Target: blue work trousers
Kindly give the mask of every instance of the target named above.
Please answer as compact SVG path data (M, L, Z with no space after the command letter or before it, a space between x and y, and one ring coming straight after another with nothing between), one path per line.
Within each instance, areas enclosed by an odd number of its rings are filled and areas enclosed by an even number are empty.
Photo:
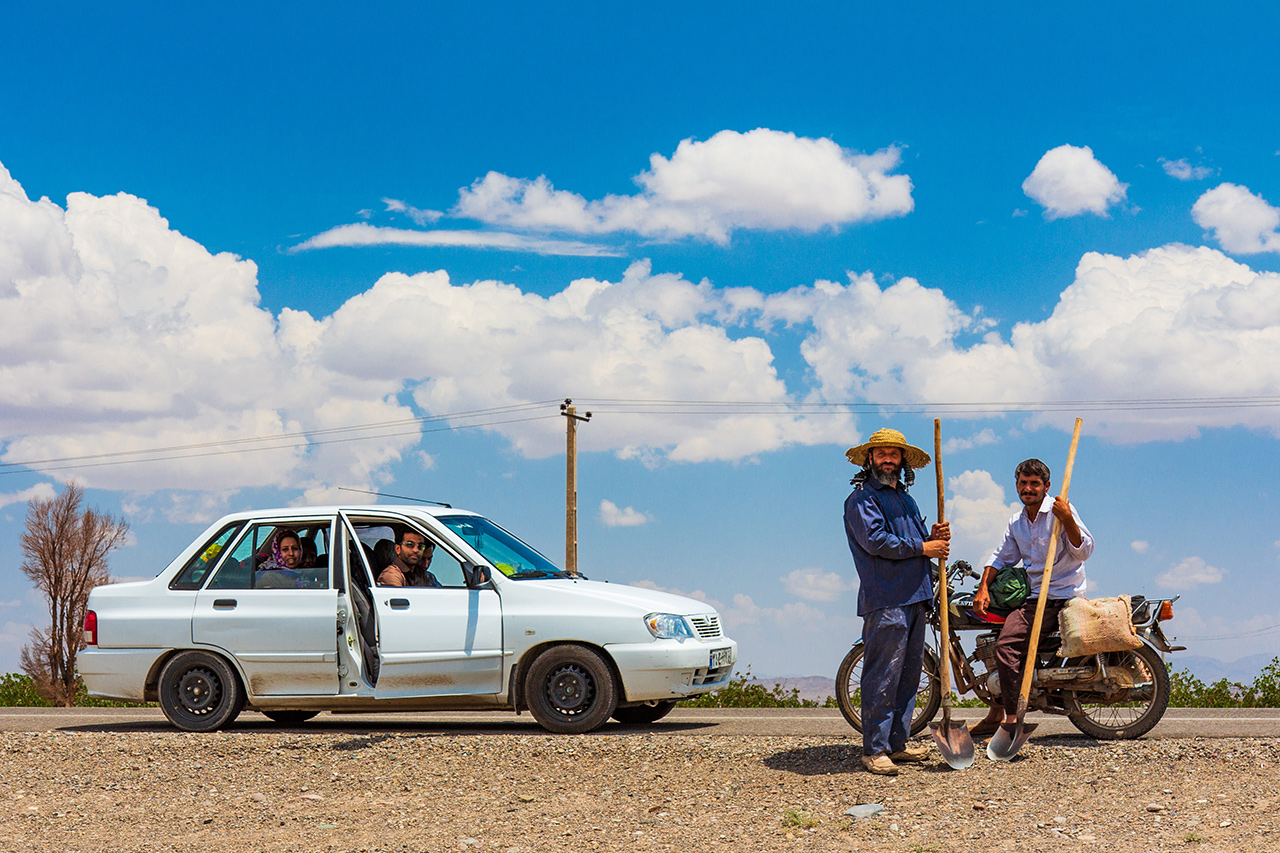
M910 725L921 678L929 602L873 610L864 616L862 635L865 647L860 685L864 755L894 753L904 748L910 735Z

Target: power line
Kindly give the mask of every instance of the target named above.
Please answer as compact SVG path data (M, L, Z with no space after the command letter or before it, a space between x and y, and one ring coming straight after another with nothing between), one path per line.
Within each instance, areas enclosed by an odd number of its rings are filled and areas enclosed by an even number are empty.
M307 438L414 424L427 423L528 410L543 407L559 401L547 400L505 406L355 425L310 430L272 435L230 439L220 439L212 441L134 450L129 450L13 462L0 462L0 473L7 468L23 467L75 461L171 452L229 446L282 441L288 439ZM378 434L367 438L384 437ZM394 433L388 435L399 435L407 433Z
M1180 636L1180 639L1188 640L1207 641L1246 638L1260 636L1280 630L1280 624L1240 633L1211 636Z
M355 436L317 441L296 441L292 443L266 446L208 450L194 453L177 453L165 456L153 456L129 459L113 459L105 461L89 461L47 466L37 463L6 463L10 466L28 465L33 466L39 465L40 472L103 467L119 465L169 461L256 452L293 449L300 447L310 447L411 435L488 427L513 423L559 418L558 413L470 424L448 425L432 429L421 430L417 429L363 436ZM0 471L0 476L19 472L19 467L9 467ZM208 447L217 443L208 443L199 447ZM157 451L136 451L133 453L145 453ZM89 456L81 459L92 459L96 457ZM115 454L102 454L108 456Z
M761 400L692 400L621 398L577 398L600 415L685 416L712 417L741 416L803 417L875 413L915 414L942 410L955 414L994 414L1099 411L1155 411L1239 408L1280 408L1280 395L1257 396L1034 401L901 402L865 401L796 402ZM555 399L377 422L299 431L274 435L224 439L160 447L0 463L0 475L38 467L43 472L144 462L168 461L238 453L272 451L437 432L496 426L557 417L549 415L490 420L494 416L523 413L560 403ZM445 426L435 429L417 429L386 432L382 430L444 422ZM479 423L456 423L480 418Z

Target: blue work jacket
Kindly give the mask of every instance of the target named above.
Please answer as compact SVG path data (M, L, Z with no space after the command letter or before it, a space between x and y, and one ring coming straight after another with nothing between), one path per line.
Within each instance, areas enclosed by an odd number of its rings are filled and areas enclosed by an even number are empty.
M889 607L900 607L931 599L933 595L928 558L923 557L923 547L927 532L917 504L903 488L887 486L871 477L852 492L846 500L844 516L848 542L859 577L857 612L860 617L872 611Z

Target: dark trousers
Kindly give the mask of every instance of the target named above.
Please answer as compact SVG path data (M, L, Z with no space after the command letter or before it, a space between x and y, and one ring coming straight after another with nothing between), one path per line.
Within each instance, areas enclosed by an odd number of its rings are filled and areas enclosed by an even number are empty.
M1022 607L1010 613L1000 631L995 652L1001 692L1001 699L1006 715L1012 716L1016 714L1021 685L1023 666L1029 647L1029 642L1037 604L1037 597L1029 597ZM1068 599L1050 599L1045 602L1045 608L1041 629L1041 643L1045 636L1056 631L1058 627L1058 615Z
M860 684L864 756L901 751L907 742L922 670L928 601L902 607L878 609L863 616L864 657Z

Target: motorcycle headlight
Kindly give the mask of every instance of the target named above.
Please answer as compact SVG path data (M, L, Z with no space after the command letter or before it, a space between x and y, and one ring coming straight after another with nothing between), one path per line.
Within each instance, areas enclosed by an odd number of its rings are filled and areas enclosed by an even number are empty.
M687 621L682 616L666 613L652 613L643 618L646 626L653 636L660 639L692 639L694 635Z

